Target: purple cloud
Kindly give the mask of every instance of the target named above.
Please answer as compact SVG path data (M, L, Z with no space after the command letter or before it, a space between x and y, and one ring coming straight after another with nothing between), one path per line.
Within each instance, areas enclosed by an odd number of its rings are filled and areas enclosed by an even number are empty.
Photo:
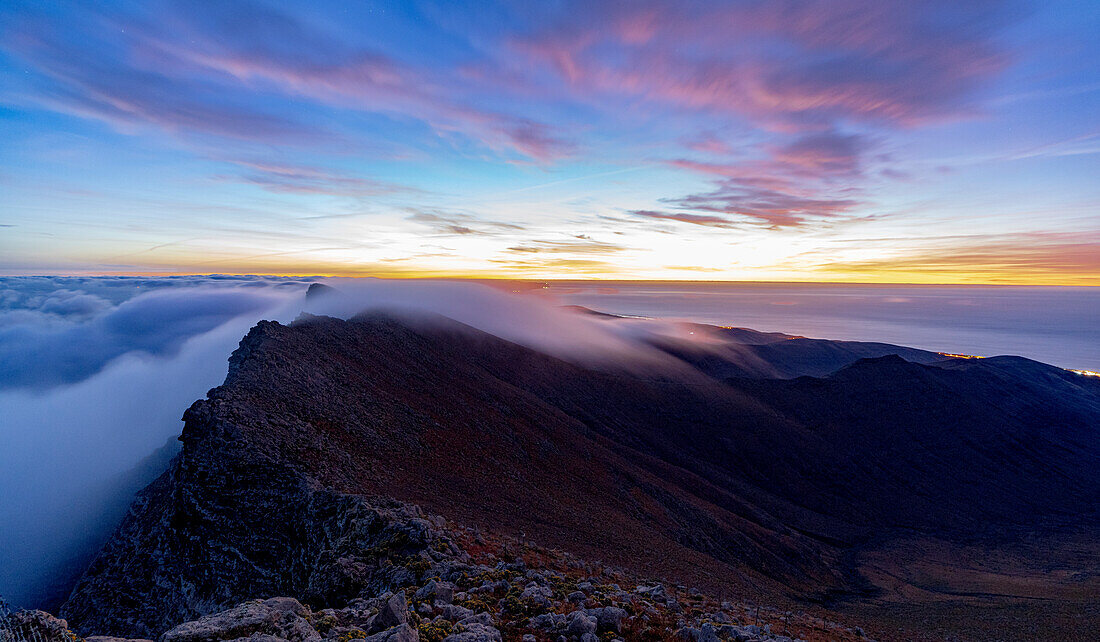
M731 114L777 130L819 129L844 118L908 126L965 115L972 92L1004 68L1007 61L994 42L995 31L1011 18L1011 3L992 0L969 3L938 1L903 4L858 0L692 3L651 0L639 2L583 4L561 12L561 17L531 35L512 40L513 49L550 70L576 91L639 97L684 107Z
M191 2L161 9L156 21L129 14L82 14L83 26L78 34L67 33L67 26L41 15L21 14L5 36L4 48L35 68L49 81L38 92L38 102L58 111L104 121L128 133L138 126L153 126L178 135L200 135L272 143L337 143L343 137L299 116L292 118L255 105L273 105L286 112L322 108L370 112L420 120L436 132L457 133L474 142L522 159L549 162L571 154L575 147L548 124L520 114L480 107L478 93L446 65L412 65L361 45L350 44L316 24L256 2L219 3L204 3L200 11Z
M865 140L858 135L850 134L846 135L831 131L811 134L799 138L789 143L776 147L772 151L772 157L777 165L796 173L800 172L813 176L855 176L861 172L860 158L865 146Z
M691 171L720 177L713 191L662 200L679 208L735 216L776 228L801 226L812 220L838 217L856 208L861 202L850 197L856 190L850 185L862 175L861 158L867 143L863 137L828 131L800 136L784 144L765 146L763 158L723 164L680 159L669 162L674 166ZM832 183L841 178L847 186L843 197L834 196L836 188ZM676 214L677 219L692 223L684 214Z
M346 109L391 113L421 119L438 131L456 131L495 149L506 148L537 161L547 162L571 154L573 145L554 133L549 125L523 116L479 108L465 96L469 89L452 71L444 68L409 65L379 51L352 45L273 8L251 3L211 3L208 11L179 11L173 24L175 33L156 32L145 37L138 52L148 63L173 70L176 74L206 76L273 90L310 101Z
M199 84L184 84L156 73L124 67L90 54L73 42L45 28L33 33L25 31L10 40L9 49L35 65L53 83L42 88L40 101L59 111L104 121L124 131L131 131L137 126L154 126L173 133L201 133L243 140L287 142L324 139L328 135L318 129L297 121L231 102L211 87Z
M675 221L704 226L731 229L736 227L729 219L711 215L704 215L685 213L672 213L649 210L635 210L630 212L631 215L653 219Z
M801 226L813 219L830 218L850 211L862 203L856 199L815 197L749 185L733 180L720 182L715 191L676 198L665 199L669 204L685 209L726 214L745 218L776 228Z

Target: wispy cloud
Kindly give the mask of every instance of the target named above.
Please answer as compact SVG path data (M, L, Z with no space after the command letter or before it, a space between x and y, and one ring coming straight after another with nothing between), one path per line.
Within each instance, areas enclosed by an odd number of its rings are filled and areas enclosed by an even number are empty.
M304 165L237 159L228 161L246 170L235 179L260 186L273 192L304 194L316 194L355 197L374 196L411 190L405 187L387 182L346 175L337 171Z
M1072 283L1083 285L1100 285L1100 234L1032 233L1028 234L994 235L971 237L964 243L949 240L941 245L922 249L897 252L892 256L850 261L826 260L815 266L815 270L825 273L852 275L895 275L898 280L949 281L959 279L981 282L1014 282L1024 273L1034 282Z
M992 1L959 4L942 0L901 5L864 0L826 0L762 3L684 3L663 0L622 3L577 3L533 34L512 40L516 52L556 73L566 85L580 91L639 97L685 107L735 114L776 129L814 129L844 117L907 126L968 114L971 93L1007 65L1007 58L994 41L997 28L1014 18L1012 3Z
M528 254L575 254L579 255L594 254L601 255L626 250L625 246L589 239L582 239L578 240L533 240L523 244L507 248L509 252Z
M731 229L736 227L733 222L726 218L710 215L703 215L687 213L673 213L649 210L634 210L629 213L639 217L653 219L675 221L697 225L712 227Z
M437 210L414 209L408 220L429 226L437 233L447 235L480 235L491 236L503 233L523 231L524 227L518 224L487 220L483 220L474 215Z
M766 146L761 157L727 163L718 163L680 159L669 161L673 166L711 176L721 177L710 191L663 199L665 203L686 210L719 213L777 228L801 226L815 219L829 219L851 212L863 203L857 198L852 198L863 172L862 157L868 144L865 138L857 135L825 131L799 136L785 143Z
M488 148L502 150L529 160L548 162L572 153L575 146L550 125L525 115L483 108L466 96L467 90L451 69L412 65L360 44L353 44L290 13L258 2L204 3L201 12L189 3L160 7L160 21L119 12L110 14L86 10L79 13L87 28L79 37L68 37L65 26L33 11L18 16L4 46L50 80L38 90L36 101L59 111L106 122L127 133L138 127L152 127L185 137L198 135L270 143L346 144L337 131L303 117L288 114L285 103L379 113L423 121L433 130L455 132ZM284 95L284 101L271 100L272 92ZM265 107L283 102L276 111Z
M773 228L801 226L811 220L834 217L852 210L861 203L857 199L809 197L788 192L749 185L733 180L721 182L714 191L667 199L668 203L685 209L726 214L762 223Z
M36 99L44 105L62 112L103 121L124 132L135 132L150 127L180 135L209 135L239 140L287 143L330 140L328 132L301 121L251 106L245 101L235 101L209 83L173 78L165 74L136 67L107 53L94 42L66 37L56 26L40 19L26 18L19 29L7 32L5 49L22 58L39 70L47 80L40 88ZM99 23L98 18L89 18L92 22Z
M179 75L215 75L278 91L318 103L354 110L384 112L423 120L438 130L456 131L491 147L507 147L526 157L546 162L570 153L574 146L551 130L550 126L525 116L484 109L464 97L465 87L448 69L410 65L380 51L347 42L282 11L256 3L211 3L205 12L176 12L174 24L180 33L154 32L143 37L139 53L156 66L165 65Z

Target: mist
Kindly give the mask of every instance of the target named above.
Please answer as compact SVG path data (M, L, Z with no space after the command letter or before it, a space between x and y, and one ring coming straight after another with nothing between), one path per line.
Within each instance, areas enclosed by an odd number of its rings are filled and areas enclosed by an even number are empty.
M183 410L224 378L227 358L243 334L261 317L302 297L303 282L288 289L266 281L261 287L189 281L173 282L144 294L149 285L130 285L129 297L116 304L95 294L66 292L59 296L26 296L39 283L5 279L8 308L0 316L0 440L0 595L20 606L39 606L63 598L68 585L116 524L134 492L160 473L164 461L135 470L143 460L168 444L162 454L171 455ZM84 301L58 312L57 299ZM12 286L24 289L22 299L11 295Z
M477 283L364 279L324 279L333 289L306 301L307 281L257 278L188 277L180 280L0 279L0 439L0 596L24 607L55 607L122 517L133 495L163 471L176 448L183 410L225 379L228 357L252 325L264 318L289 323L303 312L347 318L373 310L414 317L426 323L439 314L501 337L575 362L653 365L668 358L636 340L650 332L677 332L674 326L657 321L618 323L563 308L550 298L517 295Z

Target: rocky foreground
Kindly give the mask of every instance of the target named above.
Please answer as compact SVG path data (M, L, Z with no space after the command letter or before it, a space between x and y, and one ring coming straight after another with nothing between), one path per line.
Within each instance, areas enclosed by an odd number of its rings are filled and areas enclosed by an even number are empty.
M390 522L385 540L335 561L363 577L383 578L392 590L360 592L338 606L312 608L295 597L258 598L172 627L156 636L158 642L306 642L362 640L372 642L500 642L504 640L604 642L634 640L735 641L866 640L862 630L817 617L746 604L720 601L693 589L656 582L639 584L623 571L583 562L566 553L539 548L527 542L491 540L475 529L456 529L437 516L426 516L415 507L400 506L408 522ZM21 611L0 619L0 642L120 642L124 638L90 635L82 638L70 629L67 621L41 611Z

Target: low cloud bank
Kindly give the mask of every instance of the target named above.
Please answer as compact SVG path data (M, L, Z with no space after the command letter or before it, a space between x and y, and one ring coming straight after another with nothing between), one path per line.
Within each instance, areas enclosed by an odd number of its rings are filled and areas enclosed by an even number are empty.
M159 281L93 280L77 291L67 279L60 279L56 291L47 292L51 279L0 279L0 441L0 595L20 606L40 606L63 599L69 583L117 523L131 494L160 472L134 468L180 433L182 411L225 377L226 359L244 333L261 317L302 298L305 282L190 279Z
M534 296L521 296L476 283L361 279L325 279L334 289L306 301L307 280L254 277L187 277L159 279L48 277L0 277L0 463L0 595L21 606L55 606L117 523L133 494L163 469L165 458L172 453L184 409L224 379L228 357L249 328L262 318L291 322L303 311L347 318L366 311L379 310L429 318L440 314L509 340L576 361L644 362L661 358L636 340L646 333L675 331L656 322L608 323L606 319L560 308L557 302Z

